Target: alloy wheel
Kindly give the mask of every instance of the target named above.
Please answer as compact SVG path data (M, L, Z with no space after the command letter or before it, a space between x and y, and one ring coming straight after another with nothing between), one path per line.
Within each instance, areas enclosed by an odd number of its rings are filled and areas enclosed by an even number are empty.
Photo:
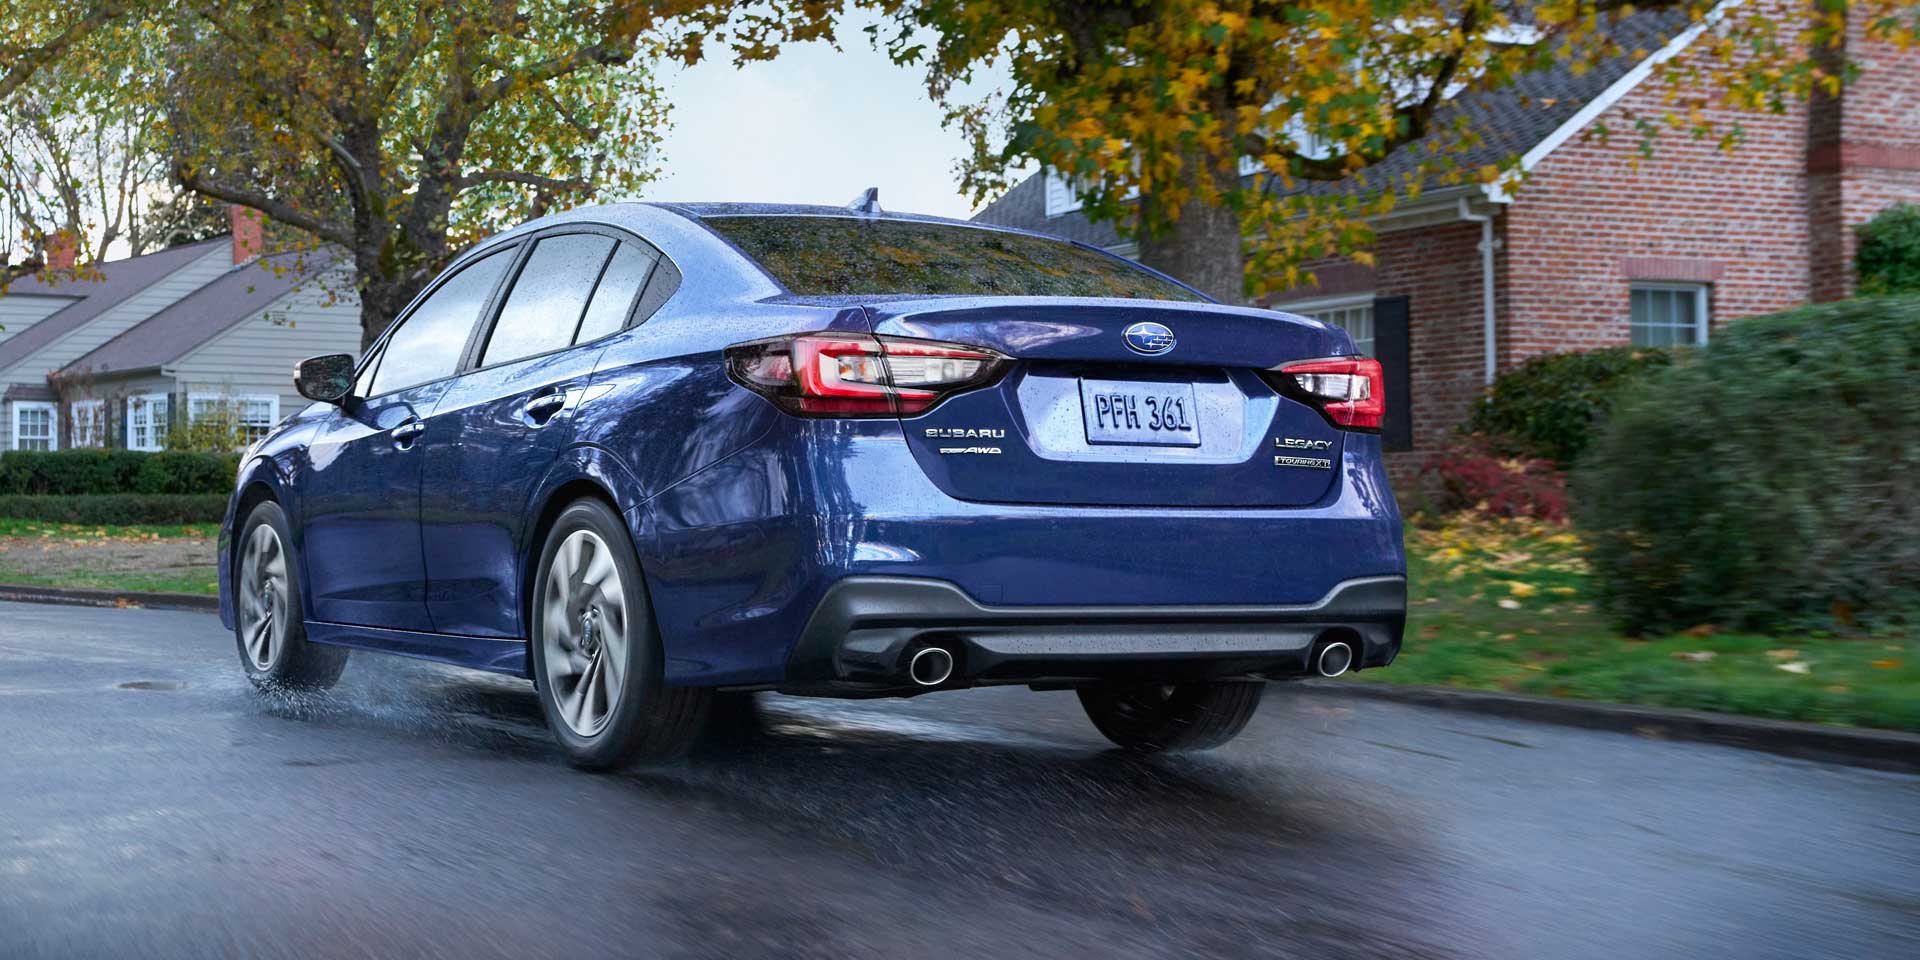
M592 737L604 729L618 705L625 685L628 657L628 610L622 582L610 546L590 530L577 530L562 540L551 563L542 592L541 621L542 652L545 675L562 719L577 736Z
M236 605L246 654L254 667L263 672L272 669L276 655L284 648L287 634L288 588L285 553L279 537L272 525L263 522L254 527L244 546L239 566L240 580Z

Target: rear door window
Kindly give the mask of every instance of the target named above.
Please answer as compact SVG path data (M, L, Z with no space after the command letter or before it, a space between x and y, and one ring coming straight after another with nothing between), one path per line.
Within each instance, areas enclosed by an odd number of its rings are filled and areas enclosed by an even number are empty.
M580 233L546 237L538 241L516 279L485 346L479 365L490 366L560 349L573 343L598 281L617 242L601 234Z
M574 342L585 343L621 329L631 315L636 297L647 281L657 261L651 251L632 243L622 243L609 262L586 310Z
M877 220L850 216L710 216L702 222L732 243L791 292L800 295L962 295L1097 297L1190 301L1205 301L1200 295L1119 258L1066 242L982 228L907 220Z

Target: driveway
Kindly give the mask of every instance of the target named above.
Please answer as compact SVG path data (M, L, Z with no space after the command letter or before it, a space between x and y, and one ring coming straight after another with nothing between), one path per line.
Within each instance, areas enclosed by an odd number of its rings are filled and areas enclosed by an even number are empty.
M230 637L208 614L0 604L0 957L1029 957L1902 958L1920 955L1920 779L1717 748L1470 716L1277 686L1240 740L1210 755L1137 760L1107 749L1068 694L1005 689L931 695L912 701L834 702L768 697L730 711L741 734L684 764L612 777L574 773L549 746L527 683L359 653L334 693L291 701L258 697L243 680Z

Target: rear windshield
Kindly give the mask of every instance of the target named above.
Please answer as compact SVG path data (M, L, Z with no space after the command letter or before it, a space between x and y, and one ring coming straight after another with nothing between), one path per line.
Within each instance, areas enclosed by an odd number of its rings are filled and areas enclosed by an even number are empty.
M1062 242L997 231L923 222L814 216L724 216L704 218L706 225L731 241L795 295L1001 295L1123 298L1194 301L1203 299L1191 291L1141 270L1118 258Z

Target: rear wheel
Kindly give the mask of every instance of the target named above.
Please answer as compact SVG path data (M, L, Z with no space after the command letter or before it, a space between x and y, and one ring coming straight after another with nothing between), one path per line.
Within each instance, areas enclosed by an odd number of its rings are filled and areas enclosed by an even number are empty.
M306 638L299 591L288 546L292 541L284 510L274 501L262 501L248 515L237 539L233 586L236 643L242 664L254 686L263 689L324 689L336 683L348 659L348 650L309 643Z
M664 761L682 756L691 748L707 719L712 693L705 689L664 687L662 648L632 547L618 514L597 500L583 500L570 505L555 522L546 539L534 585L532 658L536 683L548 725L571 762L582 769L612 770L637 761Z
M1223 745L1240 733L1255 713L1266 685L1262 682L1216 681L1173 685L1112 683L1082 688L1077 692L1084 709L1101 734L1125 749L1140 752L1203 750Z

